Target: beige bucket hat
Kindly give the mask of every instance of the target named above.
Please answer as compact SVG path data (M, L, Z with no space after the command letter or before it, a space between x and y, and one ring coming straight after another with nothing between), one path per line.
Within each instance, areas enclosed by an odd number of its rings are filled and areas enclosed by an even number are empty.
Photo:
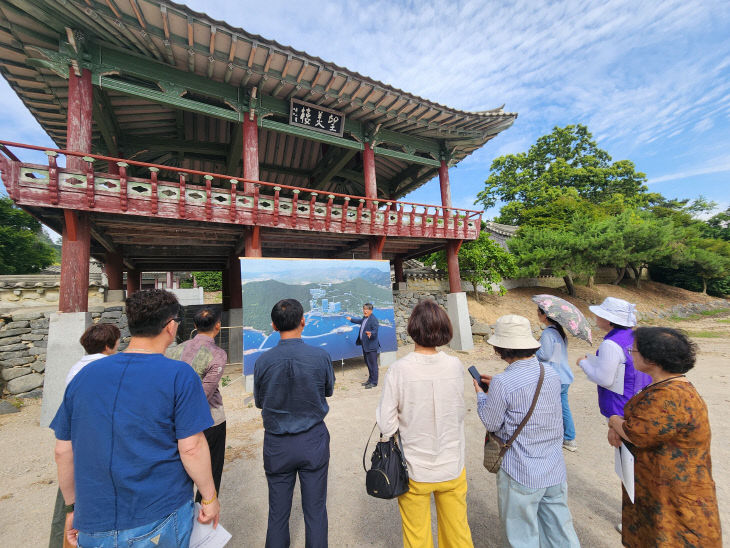
M494 346L507 349L536 349L540 347L540 343L533 337L530 323L528 319L519 315L510 314L499 317L496 322L494 333L487 342Z
M636 305L619 298L608 297L599 305L590 305L588 309L596 315L617 325L628 327L633 327L637 325L637 319L635 313Z

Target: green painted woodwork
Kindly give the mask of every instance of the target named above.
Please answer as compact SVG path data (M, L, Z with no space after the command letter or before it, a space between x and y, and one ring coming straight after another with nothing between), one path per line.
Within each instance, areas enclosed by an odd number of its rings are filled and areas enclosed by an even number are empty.
M412 163L438 167L440 166L440 162L432 158L427 158L393 150L380 147L376 147L373 149L375 154L390 157Z
M296 136L315 141L326 143L344 148L348 148L356 150L363 150L364 146L361 143L348 139L312 131L305 128L290 125L265 118L260 119L261 126L271 130Z

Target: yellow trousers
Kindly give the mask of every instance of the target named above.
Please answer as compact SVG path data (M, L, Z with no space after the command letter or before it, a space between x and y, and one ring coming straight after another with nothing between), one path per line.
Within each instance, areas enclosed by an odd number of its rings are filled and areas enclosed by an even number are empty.
M466 502L467 486L465 468L458 478L444 482L430 483L409 480L409 491L398 498L398 502L402 521L404 548L433 548L430 505L432 492L434 496L437 514L438 540L439 548L474 548L467 518L467 506Z

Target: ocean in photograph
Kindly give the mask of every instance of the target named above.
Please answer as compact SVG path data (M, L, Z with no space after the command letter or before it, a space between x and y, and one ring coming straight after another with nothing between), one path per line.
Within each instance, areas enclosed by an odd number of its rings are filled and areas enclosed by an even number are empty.
M243 334L244 374L252 374L256 358L279 342L279 334L271 328L270 312L275 303L284 298L295 298L302 303L305 313L305 327L302 334L303 342L326 349L333 361L362 355L361 348L356 345L359 325L346 320L347 316L362 318L362 306L368 302L372 303L380 325L378 337L382 351L395 351L397 347L389 261L351 260L249 259L241 259L244 325Z

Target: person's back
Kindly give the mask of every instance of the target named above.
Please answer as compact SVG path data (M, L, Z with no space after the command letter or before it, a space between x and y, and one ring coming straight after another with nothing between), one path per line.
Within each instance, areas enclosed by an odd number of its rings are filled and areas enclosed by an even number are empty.
M293 489L298 475L300 484L305 525L306 547L311 548L326 548L328 541L328 520L326 504L330 435L323 420L329 409L325 398L333 394L334 374L330 356L322 349L309 346L302 341L301 334L305 324L301 303L293 299L283 299L274 306L271 313L272 327L282 335L277 346L260 355L254 364L254 394L256 407L261 408L265 431L263 449L263 459L269 492L269 505L266 548L286 548L290 545L289 524Z
M128 529L149 522L149 516L169 514L190 498L192 482L179 458L177 440L198 433L211 421L197 407L180 405L188 400L191 391L200 390L200 380L187 364L157 355L121 353L96 361L93 367L83 368L69 386L64 401L72 411L71 420L84 421L93 416L93 427L74 429L71 438L82 473L76 474L78 522L74 525L81 530L109 530Z

